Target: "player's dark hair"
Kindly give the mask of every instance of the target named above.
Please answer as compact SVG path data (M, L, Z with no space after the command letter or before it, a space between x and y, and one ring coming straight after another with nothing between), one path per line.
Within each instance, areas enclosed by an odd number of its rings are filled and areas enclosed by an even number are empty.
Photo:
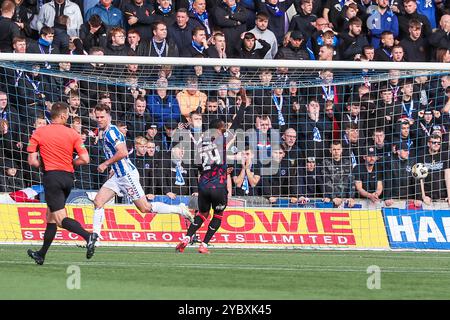
M108 114L112 113L111 112L111 110L109 106L104 104L97 104L94 109L94 113L96 111L104 111Z
M56 119L57 118L62 114L68 112L69 107L67 103L63 102L56 102L52 104L50 115L52 120Z

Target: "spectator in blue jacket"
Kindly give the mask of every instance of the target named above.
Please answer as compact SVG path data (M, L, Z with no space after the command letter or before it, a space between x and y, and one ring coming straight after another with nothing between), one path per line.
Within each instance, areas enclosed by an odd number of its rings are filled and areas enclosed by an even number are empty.
M87 11L85 18L85 21L88 21L91 16L95 14L99 15L104 24L109 28L115 27L119 27L124 28L124 24L123 15L120 9L116 8L112 6L112 0L100 0L99 3Z
M381 35L383 32L388 31L392 32L395 38L397 38L399 33L399 26L397 16L391 10L389 7L389 0L377 0L377 7L372 11L367 20L367 26L368 26L371 38L371 44L375 49L379 48Z
M167 79L163 78L159 78L156 83L157 88L154 94L147 96L147 109L152 116L154 120L157 124L159 129L162 130L165 123L175 122L179 122L181 119L181 115L179 106L177 100L175 96L169 94L167 89L168 83Z
M431 25L432 29L433 29L437 28L436 13L436 7L435 0L416 0L417 6L417 11L418 13L427 17Z

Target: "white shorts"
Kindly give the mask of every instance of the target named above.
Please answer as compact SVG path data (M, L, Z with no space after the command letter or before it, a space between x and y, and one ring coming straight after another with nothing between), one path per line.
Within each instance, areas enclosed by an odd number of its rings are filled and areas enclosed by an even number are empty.
M104 183L103 187L105 187L112 190L120 196L126 195L133 201L137 200L146 195L145 194L139 180L139 174L138 170L134 170L121 177L117 177L115 174L109 179Z

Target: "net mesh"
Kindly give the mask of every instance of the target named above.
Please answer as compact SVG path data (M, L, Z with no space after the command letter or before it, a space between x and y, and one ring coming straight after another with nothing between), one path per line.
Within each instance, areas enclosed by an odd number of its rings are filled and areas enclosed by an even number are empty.
M96 169L104 159L101 134L98 130L93 109L98 103L111 106L113 123L119 126L126 135L129 156L140 172L141 183L149 199L172 203L186 202L195 210L198 174L196 169L194 148L211 121L219 118L230 124L240 107L246 107L245 114L237 129L230 132L237 137L227 155L228 163L232 169L228 178L229 206L247 207L250 214L232 212L216 237L219 244L233 238L234 243L282 244L289 246L294 231L296 241L305 245L319 244L327 248L341 241L343 246L352 244L352 238L345 235L346 219L339 216L325 217L320 208L357 208L358 216L347 216L354 230L371 230L367 245L372 248L382 246L378 240L385 231L379 215L369 210L390 207L406 208L412 211L427 206L438 209L447 206L447 188L445 172L448 167L449 80L447 71L346 69L325 69L224 67L160 65L66 63L39 63L2 61L0 65L1 142L2 161L1 183L2 203L42 201L41 171L28 166L26 148L29 137L35 129L50 122L49 114L53 102L64 101L70 105L70 118L68 124L80 133L92 159L89 165L78 167L75 173L75 188L84 196L70 200L82 202L87 198L86 192L96 192L107 179L107 173L101 174ZM149 233L141 215L136 213L132 224L123 215L130 211L115 208L106 217L106 239L128 244L146 240L161 244L178 240L186 226L177 216L155 217L159 232ZM3 217L1 234L4 241L39 240L42 236L45 208L19 212L21 235L11 224L17 209L7 209L10 218ZM78 213L76 207L73 212L89 227L92 213L90 206L82 207ZM257 223L263 230L276 229L269 239L249 227ZM315 208L319 211L290 211L288 215L275 211L280 208ZM342 238L326 238L337 224ZM325 232L320 238L311 238L311 232ZM117 197L115 203L129 203L128 199ZM33 214L39 222L33 230ZM200 119L195 119L195 111L202 113ZM27 220L31 229L23 230ZM272 208L258 211L258 207Z

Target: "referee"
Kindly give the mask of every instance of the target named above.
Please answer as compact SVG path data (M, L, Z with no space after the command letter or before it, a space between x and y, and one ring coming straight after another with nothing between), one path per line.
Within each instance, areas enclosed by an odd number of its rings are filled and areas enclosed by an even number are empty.
M47 215L46 213L47 224L44 236L42 248L38 251L33 251L30 249L26 252L37 264L42 265L44 262L46 254L57 232L57 227L61 227L84 238L87 243L87 252L86 257L90 260L94 251L94 246L91 238L92 234L88 232L75 220L66 216L65 203L73 187L74 179L74 166L84 165L89 163L89 155L83 143L79 134L73 129L66 127L66 123L69 116L69 108L67 104L63 102L57 102L52 105L51 114L51 124L35 130L31 137L27 148L28 156L28 163L32 166L37 168L43 166L44 171L43 180L43 184L47 206ZM77 158L73 159L74 151L78 154Z

